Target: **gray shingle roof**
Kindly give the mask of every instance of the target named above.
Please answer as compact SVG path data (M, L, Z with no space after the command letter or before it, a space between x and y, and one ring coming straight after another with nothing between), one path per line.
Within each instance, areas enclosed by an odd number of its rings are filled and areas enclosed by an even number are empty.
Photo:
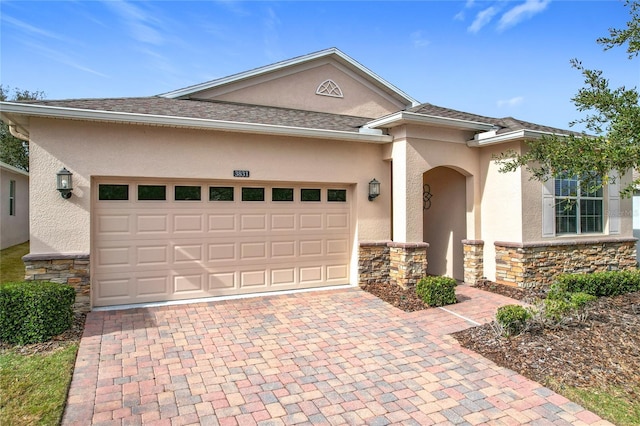
M572 132L568 130L551 127L520 120L511 117L499 118L478 115L425 103L407 110L410 112L434 116L448 118L492 124L501 127L497 132L499 134L520 130L529 130L561 134L576 134L576 132Z
M358 133L358 129L371 119L367 118L300 110L216 101L190 100L172 99L155 97L91 99L49 100L29 101L33 104L67 108L140 114L216 120L246 123L255 123L273 125L354 132Z
M150 97L91 99L50 100L26 101L32 104L66 108L165 116L205 119L245 123L263 124L315 129L333 130L357 133L359 128L369 122L369 118L285 108L207 100L192 100L174 99L157 96ZM529 130L562 134L570 134L576 132L535 124L510 117L498 118L477 115L426 103L407 109L407 111L432 116L485 123L499 126L498 134L521 130Z

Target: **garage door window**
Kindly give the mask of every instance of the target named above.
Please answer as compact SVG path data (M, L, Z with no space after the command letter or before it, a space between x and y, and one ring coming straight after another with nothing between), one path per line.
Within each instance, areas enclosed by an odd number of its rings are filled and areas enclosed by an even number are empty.
M209 201L234 201L234 187L209 187Z
M319 189L301 189L301 201L306 202L314 202L321 201L321 190Z
M242 187L242 201L265 201L264 192L264 188L252 188Z
M129 185L115 184L100 184L98 192L99 200L109 200L107 201L117 200L121 201L129 199L128 193Z
M166 186L162 185L138 185L138 200L145 201L145 200L162 201L166 200Z
M330 202L346 202L346 190L342 189L328 189L327 192L327 200Z
M175 201L201 201L201 186L175 186L174 191Z
M289 202L293 201L294 196L294 192L293 188L272 188L272 201L280 201Z

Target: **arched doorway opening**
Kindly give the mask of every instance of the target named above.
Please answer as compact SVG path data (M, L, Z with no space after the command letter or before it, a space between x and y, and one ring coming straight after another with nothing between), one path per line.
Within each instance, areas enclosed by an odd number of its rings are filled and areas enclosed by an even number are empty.
M466 196L466 177L459 172L449 167L442 166L431 169L423 174L423 241L429 243L427 254L428 262L427 273L431 275L444 275L452 277L460 281L464 281L464 257L462 240L466 238L467 229L466 218L467 203Z

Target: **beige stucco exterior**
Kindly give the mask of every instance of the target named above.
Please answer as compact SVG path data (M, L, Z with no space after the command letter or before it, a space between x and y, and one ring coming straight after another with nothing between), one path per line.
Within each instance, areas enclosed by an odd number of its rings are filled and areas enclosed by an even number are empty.
M29 240L29 174L21 170L4 163L0 163L0 249L4 249ZM13 184L15 193L10 195L10 189ZM13 209L10 208L13 202Z

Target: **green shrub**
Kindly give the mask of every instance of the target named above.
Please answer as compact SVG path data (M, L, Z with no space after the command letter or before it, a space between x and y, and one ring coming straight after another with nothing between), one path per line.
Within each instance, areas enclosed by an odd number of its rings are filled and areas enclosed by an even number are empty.
M448 277L429 276L421 279L416 286L416 292L421 299L429 306L436 307L456 303L455 288L457 284L455 279Z
M508 336L511 335L517 335L523 331L529 318L531 318L531 313L521 305L506 305L498 308L496 315L496 322L502 327L503 333Z
M556 291L573 293L582 292L598 297L607 296L615 296L637 291L640 291L640 271L616 271L598 272L587 274L563 274L557 277L557 281L552 288L553 293L555 287Z
M535 310L536 316L535 321L540 322L544 325L549 326L556 326L568 322L573 319L582 322L586 320L588 315L588 307L590 303L597 299L597 297L584 292L567 292L562 285L553 285L546 299L543 300L538 303Z
M29 281L25 282L7 283L0 286L0 341L16 344L25 344L45 341L71 327L73 319L73 306L75 299L75 291L73 287L67 285L48 282Z

